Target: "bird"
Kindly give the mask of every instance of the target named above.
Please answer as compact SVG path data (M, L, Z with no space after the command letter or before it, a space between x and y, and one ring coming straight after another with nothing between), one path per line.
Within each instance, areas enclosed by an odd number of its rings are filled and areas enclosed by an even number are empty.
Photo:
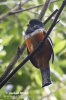
M45 42L42 47L38 50L37 51L30 59L31 63L37 68L41 70L40 71L42 79L42 87L44 87L49 85L53 82L51 82L50 73L50 67L49 62L52 56L52 63L54 59L53 44L53 43L50 37L48 37L45 41ZM31 19L28 24L27 27L26 31L25 32L25 36L24 36L27 49L28 54L30 54L38 47L39 43L43 40L46 35L46 30L44 29L44 25L43 24L40 20L36 19Z

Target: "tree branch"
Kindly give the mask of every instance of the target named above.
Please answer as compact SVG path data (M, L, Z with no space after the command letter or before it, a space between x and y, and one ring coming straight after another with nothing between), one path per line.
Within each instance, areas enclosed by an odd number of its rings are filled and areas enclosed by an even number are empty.
M3 85L16 73L28 60L41 48L45 42L46 38L48 37L55 25L57 21L57 20L61 13L66 4L66 0L64 0L55 18L52 24L47 32L47 33L44 39L43 40L35 50L36 51L34 51L25 58L22 63L21 63L9 74L10 75L6 77L0 84L0 88L2 88Z
M6 18L8 16L18 13L27 11L33 9L43 6L45 4L41 4L37 6L33 6L26 9L20 9L16 11L13 11L13 9L9 11L9 12L5 14L0 16L0 20L2 20Z
M57 9L45 20L43 24L45 25L54 15L58 12L58 9Z
M7 75L9 74L13 67L16 63L23 53L25 49L26 48L25 43L23 43L21 48L18 48L17 52L14 57L13 59L7 67L5 71L0 78L0 82L4 80Z
M39 20L41 21L45 14L46 10L47 10L49 5L50 5L50 1L52 0L46 0L46 2L42 9L41 14L40 12Z
M9 16L17 13L28 11L32 9L33 9L44 6L46 4L41 4L39 5L30 7L26 9L22 8L23 9L18 9L19 10L15 11L16 9L14 9L14 8L5 14L1 15L0 17L0 21L5 19ZM57 0L53 0L55 1L51 1L51 3L57 2ZM14 11L13 12L13 10L14 10Z

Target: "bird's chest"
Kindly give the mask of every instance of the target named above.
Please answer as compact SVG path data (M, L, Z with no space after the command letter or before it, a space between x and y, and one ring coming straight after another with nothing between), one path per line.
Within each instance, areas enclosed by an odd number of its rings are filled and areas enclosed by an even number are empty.
M44 33L42 32L40 33L39 33L33 36L26 39L26 45L28 49L28 50L31 54L36 48L43 39L44 37Z

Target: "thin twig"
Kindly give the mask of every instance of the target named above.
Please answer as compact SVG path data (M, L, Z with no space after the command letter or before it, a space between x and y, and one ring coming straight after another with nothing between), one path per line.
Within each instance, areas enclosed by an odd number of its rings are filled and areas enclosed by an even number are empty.
M7 75L7 78L3 80L0 84L0 88L2 88L3 85L16 73L28 60L41 48L45 42L46 38L48 37L55 25L57 21L57 20L61 13L66 4L66 0L64 0L55 18L52 24L47 32L47 33L44 39L43 40L35 50L36 51L34 51L25 58L22 63L19 64L9 75L8 77Z
M2 20L6 18L8 16L18 13L27 11L33 9L43 6L45 4L41 4L37 6L33 6L26 9L20 9L16 11L11 10L7 13L0 16L0 20Z
M45 20L43 24L45 25L54 15L58 12L58 9L57 9Z

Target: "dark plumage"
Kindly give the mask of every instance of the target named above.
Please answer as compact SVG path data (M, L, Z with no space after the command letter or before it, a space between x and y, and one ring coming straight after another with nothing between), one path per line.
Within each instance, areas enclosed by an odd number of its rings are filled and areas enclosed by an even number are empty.
M30 34L37 29L42 28L43 28L43 26L42 22L38 21L40 20L34 19L30 21L28 25L28 27L25 33L26 35L29 34Z
M51 57L52 53L53 54L52 42L48 37L45 41L44 46L43 44L42 48L41 48L33 55L34 56L30 58L30 60L34 66L40 69L42 78L42 87L46 86L51 84L50 76L50 72L49 61ZM34 30L43 29L43 25L42 22L38 21L40 20L34 19L30 21L27 29L25 34L27 34L24 36L30 35L29 36L26 40L25 38L27 48L28 50L28 54L35 50L38 45L44 38L46 34L45 31L41 31L37 33L39 34L35 34L32 36L30 36L31 33L34 32L36 31Z

